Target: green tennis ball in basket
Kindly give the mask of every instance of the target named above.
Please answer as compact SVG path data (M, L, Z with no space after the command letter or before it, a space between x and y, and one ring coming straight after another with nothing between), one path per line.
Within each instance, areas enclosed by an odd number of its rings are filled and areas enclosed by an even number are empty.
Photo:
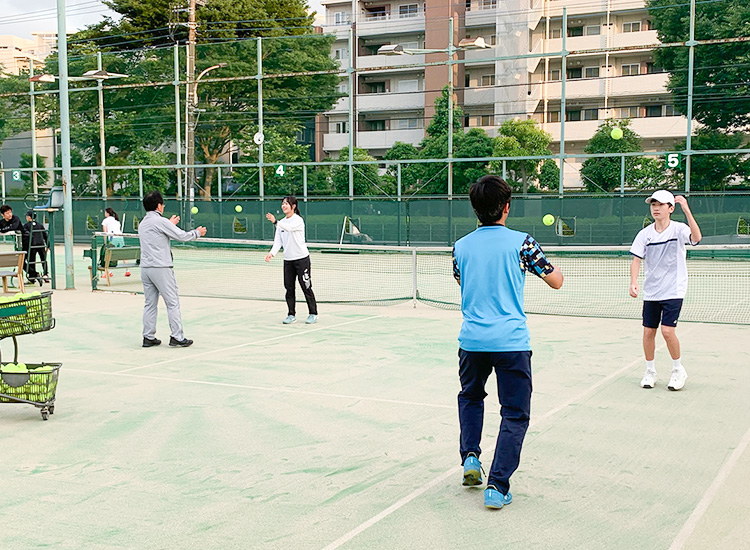
M197 214L199 211L198 207L195 206L191 208L191 213L193 214Z
M240 205L236 205L235 207L235 211L238 213L242 212L242 206Z
M551 214L546 214L542 219L543 223L547 226L551 226L554 222L555 221L555 217Z

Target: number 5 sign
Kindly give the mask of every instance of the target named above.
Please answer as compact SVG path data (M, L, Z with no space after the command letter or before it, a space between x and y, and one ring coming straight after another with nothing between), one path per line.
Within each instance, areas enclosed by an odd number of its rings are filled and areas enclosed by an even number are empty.
M681 162L681 155L678 153L670 153L666 155L666 164L667 168L674 169L680 166Z

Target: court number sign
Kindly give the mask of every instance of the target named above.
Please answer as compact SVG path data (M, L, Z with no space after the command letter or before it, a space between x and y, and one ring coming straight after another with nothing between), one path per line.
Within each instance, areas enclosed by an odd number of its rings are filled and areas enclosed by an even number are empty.
M284 165L278 165L278 166L275 170L276 175L280 177L283 177L285 173L285 170Z
M681 162L681 155L678 153L670 153L666 155L666 167L670 169L674 169L680 166Z
M21 171L19 170L13 170L11 173L11 177L12 181L16 182L21 181Z

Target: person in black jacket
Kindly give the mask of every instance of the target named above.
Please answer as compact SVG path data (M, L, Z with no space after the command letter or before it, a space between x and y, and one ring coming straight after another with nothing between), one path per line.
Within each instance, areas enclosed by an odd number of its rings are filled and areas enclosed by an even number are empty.
M7 204L0 207L0 233L6 233L11 231L22 232L22 223L18 216L14 215L11 207Z
M28 278L31 283L38 282L41 287L44 281L47 277L47 263L46 259L48 235L43 225L35 221L35 211L29 210L26 214L27 223L23 225L22 242L23 250L27 252L25 260L25 269L28 275ZM43 276L38 273L37 266L40 262L42 266ZM35 261L38 255L39 261Z

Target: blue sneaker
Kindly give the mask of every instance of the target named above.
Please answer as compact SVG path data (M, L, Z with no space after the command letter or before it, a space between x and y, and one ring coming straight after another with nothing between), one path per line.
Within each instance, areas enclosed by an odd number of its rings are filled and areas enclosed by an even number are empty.
M317 314L310 314L306 320L306 324L313 324L317 322L318 316Z
M471 453L464 461L463 481L462 486L474 486L482 484L482 479L481 464L478 458Z
M291 324L295 322L296 322L296 317L292 315L288 315L283 321L283 324Z
M504 506L510 504L512 501L512 496L510 492L504 495L491 485L486 488L484 493L485 503L485 507L491 509L500 509Z

